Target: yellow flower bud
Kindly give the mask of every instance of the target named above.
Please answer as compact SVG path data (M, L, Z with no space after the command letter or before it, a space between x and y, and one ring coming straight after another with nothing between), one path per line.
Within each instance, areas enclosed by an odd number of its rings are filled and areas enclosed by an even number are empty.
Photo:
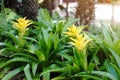
M24 32L28 29L26 28L31 24L32 24L31 20L26 20L25 16L24 18L21 18L17 19L17 22L13 22L14 25L16 29L22 33L26 33Z
M81 32L83 28L84 27L77 27L74 25L70 26L67 30L69 31L65 32L66 35L73 36L77 36L80 32L81 34Z

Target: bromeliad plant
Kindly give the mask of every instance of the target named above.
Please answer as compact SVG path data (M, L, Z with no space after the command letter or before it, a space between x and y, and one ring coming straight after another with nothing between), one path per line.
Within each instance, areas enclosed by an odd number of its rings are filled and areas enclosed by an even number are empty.
M68 22L60 22L53 24L51 19L47 13L46 10L41 10L41 14L42 16L39 20L39 22L34 22L30 20L26 20L26 18L21 18L17 19L17 22L13 22L14 28L15 29L11 31L4 34L8 35L8 37L5 41L1 42L0 43L0 58L1 62L0 69L1 70L0 77L3 80L8 80L12 78L15 79L19 79L17 78L31 80L39 80L41 79L50 80L51 76L50 72L46 73L42 75L41 76L42 72L48 71L52 69L63 67L63 64L65 64L65 62L61 64L58 62L62 62L64 60L65 56L65 54L71 51L70 49L66 48L65 49L66 45L64 43L64 37L62 37L64 29L63 27L65 26L72 25L70 24L76 21ZM32 27L32 29L28 26L31 24L35 25L33 29ZM20 75L20 77L15 77L16 74ZM20 73L24 74L22 75L18 74ZM55 75L51 77L58 76L56 75ZM58 73L57 73L58 75L60 74ZM47 15L47 19L46 17ZM69 63L68 61L67 63ZM28 28L29 27L29 30ZM4 63L5 62L7 63Z
M25 68L25 65L19 66L23 63L20 63L20 65L16 64L18 65L14 66L16 63L17 62L28 62L28 63L30 62L29 57L31 55L27 55L27 53L24 48L25 46L25 39L23 39L24 36L28 26L32 23L24 18L20 18L16 20L19 22L14 22L14 26L16 26L13 28L16 28L18 32L18 35L13 34L10 32L4 33L10 36L9 37L13 40L7 40L7 38L5 42L1 42L0 45L4 47L0 50L1 54L2 59L1 57L1 62L2 66L1 64L0 69L5 69L8 71L9 69L10 71L13 66L15 69L9 73L5 76L3 76L7 73L3 71L2 76L1 75L2 80L7 80L11 78L15 75L19 73L20 72ZM6 69L6 68L9 64L9 67ZM27 67L29 67L29 65L26 66ZM5 61L6 63L3 62ZM34 58L33 56L32 58Z
M114 76L112 72L113 71L116 71L114 70L113 70L113 66L112 68L107 60L105 64L106 66L103 66L103 62L98 64L97 60L98 58L101 59L102 57L97 55L99 52L102 46L103 50L109 51L107 49L108 45L104 44L104 45L101 43L102 39L102 38L99 40L100 37L95 37L97 36L92 35L92 38L91 35L92 34L88 34L90 37L89 37L84 33L80 31L84 28L82 27L77 27L73 25L71 27L66 30L68 31L63 33L65 34L70 38L66 40L71 42L69 42L69 43L73 49L74 50L70 53L74 53L73 54L71 59L69 56L67 56L71 54L67 53L68 55L65 56L69 57L69 60L72 60L72 63L71 64L67 64L64 68L58 70L63 71L63 73L61 75L54 78L51 80L67 80L71 79L76 80L76 79L85 80L90 80L88 79L97 80L110 80L108 79L115 80L119 80L118 75L117 77L115 76L116 74L119 75L118 73L114 73ZM105 32L108 36L109 30L107 33L106 29L107 28L103 29L103 33L105 36ZM114 56L116 60L117 62L118 60L118 56L114 54ZM92 56L90 57L90 52L88 50L89 48L92 53L91 54ZM118 68L113 65L115 69L118 70ZM90 47L87 47L89 42L91 42L89 46ZM107 69L112 73L107 72L106 70ZM96 44L96 42L101 44L101 45ZM108 39L106 35L105 39ZM90 36L92 39L91 41ZM57 70L57 69L55 70L56 72ZM66 69L67 71L64 70ZM106 69L104 68L106 67ZM88 57L89 56L89 59Z
M55 71L62 71L62 74L61 75L54 78L51 80L67 80L71 79L75 80L78 79L85 80L89 79L100 80L102 79L102 77L97 75L102 75L102 76L107 73L103 72L97 71L94 70L95 66L95 63L91 61L89 63L88 58L88 49L87 51L88 47L87 49L88 43L92 40L88 37L87 39L87 35L83 34L82 29L84 28L80 26L81 27L78 27L74 25L73 25L69 27L66 32L63 33L68 37L67 40L70 47L68 47L72 49L72 52L66 54L69 54L67 55L66 56L69 62L70 61L72 62L69 64L65 64L67 65L63 67L65 68L57 69L55 69ZM108 76L110 74L107 74L107 78ZM54 72L54 70L51 70L52 71ZM71 56L73 57L68 57ZM96 75L93 75L94 74Z
M92 38L94 39L94 44L98 44L97 45L99 48L98 52L97 53L97 54L101 54L101 56L96 56L100 58L99 60L102 59L101 62L101 63L100 65L105 68L101 69L107 72L112 76L108 78L111 78L113 80L119 80L120 78L119 76L120 74L118 71L120 70L120 68L119 62L120 58L119 52L120 44L119 46L120 42L119 38L112 29L111 27L105 24L102 24L101 29L102 27L101 33L98 35L94 35L90 33L88 35ZM102 79L106 80L108 79L104 78ZM99 66L99 70L101 70L100 68Z
M13 22L14 26L14 27L18 32L18 39L20 44L23 45L25 44L23 43L25 43L23 38L25 34L28 29L27 27L32 24L32 21L28 20L27 21L25 17L23 18L21 18L17 19L17 22Z
M7 72L9 69L11 72L10 72L6 75L5 76L6 72L1 74L2 76L1 75L2 80L7 80L11 78L15 75L23 71L24 71L24 72L26 76L27 80L34 80L32 79L36 78L36 74L35 76L39 64L40 63L43 61L44 62L49 62L47 61L50 59L48 59L50 55L48 55L49 51L48 53L48 48L52 49L51 48L52 44L47 42L50 41L52 41L52 37L51 39L50 36L48 41L47 40L46 38L46 42L51 45L47 46L47 44L45 44L45 39L44 37L46 36L43 36L40 34L37 35L42 37L37 37L40 39L38 40L28 37L25 37L26 31L28 30L27 28L31 23L30 21L25 19L26 18L20 18L16 20L19 22L16 22L12 23L16 26L14 28L18 31L18 35L13 34L9 33L8 33L12 39L14 41L12 42L1 42L1 45L5 47L2 49L1 50L1 54L3 58L1 58L1 64L0 69L6 69L7 66L11 66L7 68ZM44 50L40 50L41 46L43 48L41 49L45 49ZM43 67L44 65L48 66L47 65L46 63L44 64L43 62ZM12 67L15 69L12 71L11 70ZM54 51L50 54L52 55L55 51ZM32 68L32 75L30 69ZM38 76L38 79L40 79L40 76ZM3 62L5 61L6 63ZM34 75L33 77L31 76ZM16 63L16 67L15 65ZM37 43L34 43L35 42ZM57 44L56 45L57 47ZM42 52L43 51L45 52ZM41 66L42 68L42 65Z
M119 57L120 53L119 49L119 45L117 45L120 41L115 37L111 37L113 36L113 32L108 28L104 28L100 35L93 35L90 33L86 33L81 29L85 28L82 26L78 27L74 25L72 25L76 22L76 18L75 20L65 21L53 22L49 15L47 11L43 9L41 9L38 18L38 22L36 22L22 18L17 19L17 21L13 22L13 28L4 33L8 37L4 39L6 40L0 40L0 71L0 79L3 80L20 80L24 79L27 80L79 80L91 80L89 79L96 80L119 80L119 69L120 67L119 62L120 58ZM104 59L105 63L103 62L99 62L99 61L102 57L98 55L101 50L105 53L105 58ZM29 26L32 24L32 27ZM1 29L2 33L4 32Z
M87 70L87 56L86 49L87 51L86 45L87 47L88 42L90 42L90 40L87 40L85 36L84 37L82 33L81 35L81 29L82 31L83 27L77 27L73 25L69 28L68 27L68 31L64 33L67 34L69 37L70 35L70 40L71 40L70 44L73 45L74 45L73 51L74 53L74 61L73 66L79 69L77 70L80 71L80 69L85 70Z

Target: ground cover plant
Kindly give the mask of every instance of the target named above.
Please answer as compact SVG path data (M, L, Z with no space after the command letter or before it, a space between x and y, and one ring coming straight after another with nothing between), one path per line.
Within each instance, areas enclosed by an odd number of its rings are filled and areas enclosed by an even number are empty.
M13 19L10 23L10 29L6 30L3 26L0 29L0 79L3 80L119 80L120 78L120 49L119 51L120 46L120 42L119 38L109 26L104 24L101 25L101 30L98 34L94 34L89 31L84 31L85 26L76 26L75 23L78 19L71 19L67 21L66 20L54 21L52 19L49 15L48 11L44 9L40 9L39 11L38 18L38 22L26 19L26 17L21 17ZM6 26L6 28L9 27L9 26Z

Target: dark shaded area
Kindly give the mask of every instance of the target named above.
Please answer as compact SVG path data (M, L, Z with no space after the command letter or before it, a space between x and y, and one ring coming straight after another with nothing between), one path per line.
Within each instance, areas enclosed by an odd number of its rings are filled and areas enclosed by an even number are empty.
M14 9L18 14L20 11L20 7L23 5L19 2L16 1L18 0L4 0L4 6L5 8L9 8Z
M54 0L50 1L52 0L44 0L42 4L40 4L41 9L42 8L45 8L49 11L50 15L51 17L52 15L52 10L53 10L55 6L54 5Z
M21 3L16 0L4 0L4 6L5 8L9 8L15 11L17 14L22 15L22 16L27 18L28 19L34 20L37 21L37 17L36 19L38 12L38 0L22 0L22 3ZM2 1L0 1L0 2L2 5ZM1 5L0 6L1 8Z
M38 0L24 0L22 1L23 9L23 14L21 14L29 19L37 21L38 7L39 7L38 4Z
M5 8L9 8L13 10L18 14L23 16L24 17L28 18L26 19L30 19L36 21L37 21L37 18L38 10L41 6L41 8L46 8L49 12L51 17L52 15L52 11L54 8L54 0L53 1L49 0L43 0L45 1L41 4L38 4L38 0L22 0L22 3L21 3L16 0L4 0L4 6ZM2 2L1 0L0 3Z

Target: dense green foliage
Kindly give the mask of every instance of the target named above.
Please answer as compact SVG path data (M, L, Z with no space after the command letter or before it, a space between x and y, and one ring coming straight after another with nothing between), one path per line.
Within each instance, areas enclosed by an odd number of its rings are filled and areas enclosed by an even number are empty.
M120 78L120 49L119 51L120 45L120 40L112 30L109 26L102 24L101 29L101 31L97 34L93 34L89 32L82 31L81 35L82 34L88 39L92 39L85 49L85 51L82 51L78 52L75 47L69 44L69 36L65 36L64 33L67 29L69 27L74 24L77 20L78 19L71 19L67 21L63 20L58 21L53 21L50 17L46 9L40 9L39 12L38 18L38 22L33 22L33 23L26 32L24 36L20 39L19 36L19 32L15 29L14 29L12 24L18 16L12 11L11 10L10 12L8 8L8 13L4 19L2 17L0 13L0 19L5 21L2 22L4 23L0 23L0 79L3 80L8 80L12 78L21 73L23 74L22 78L26 80L119 80Z

